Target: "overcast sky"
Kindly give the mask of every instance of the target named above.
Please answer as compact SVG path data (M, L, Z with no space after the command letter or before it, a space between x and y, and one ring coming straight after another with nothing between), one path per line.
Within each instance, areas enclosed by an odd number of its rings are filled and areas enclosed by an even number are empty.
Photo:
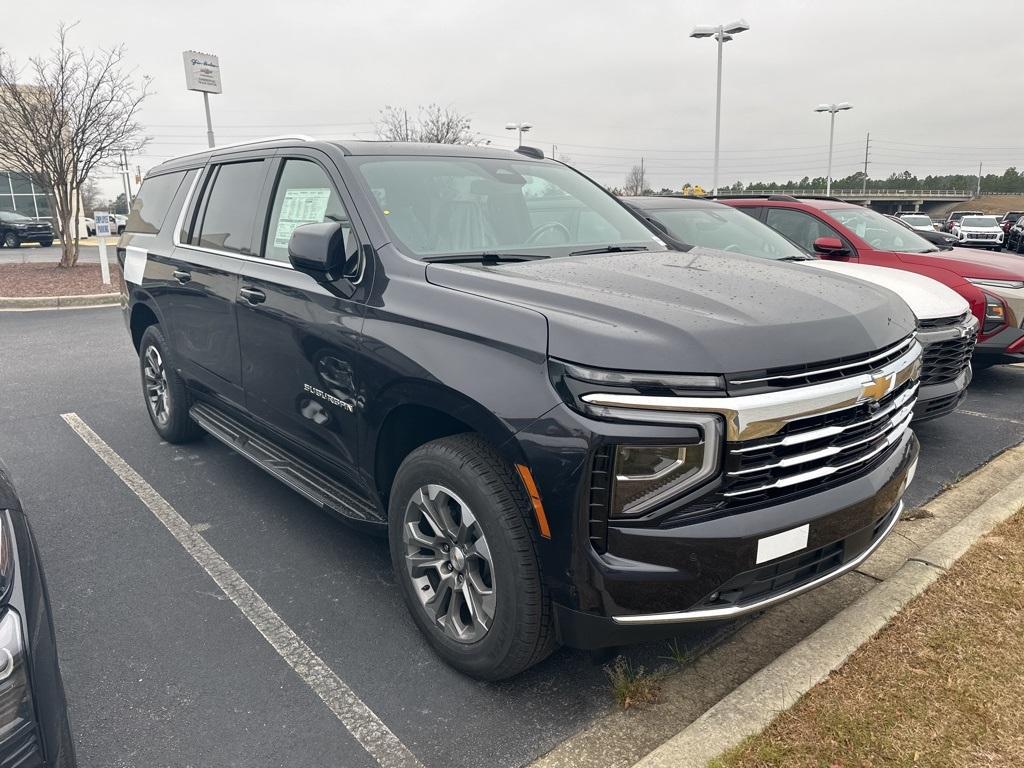
M841 177L863 167L865 134L871 131L871 176L895 171L976 173L979 160L992 170L1024 165L1024 76L1019 0L930 0L921 3L898 0L629 0L436 0L244 2L176 0L121 2L48 0L43 3L5 3L0 45L21 61L48 49L58 22L80 20L72 41L91 48L127 44L129 60L153 80L155 91L141 115L153 142L133 163L145 169L168 157L206 146L201 94L185 91L181 51L191 49L219 54L225 93L210 97L217 143L297 131L318 135L375 138L374 123L382 106L450 105L468 114L477 133L501 147L516 144L505 122L524 120L536 126L524 142L552 149L603 182L620 185L627 170L643 156L652 186L710 185L713 150L716 44L687 38L693 26L745 19L752 28L725 46L721 184L825 175L829 118L812 110L817 103L849 101L855 108L838 116L833 176Z

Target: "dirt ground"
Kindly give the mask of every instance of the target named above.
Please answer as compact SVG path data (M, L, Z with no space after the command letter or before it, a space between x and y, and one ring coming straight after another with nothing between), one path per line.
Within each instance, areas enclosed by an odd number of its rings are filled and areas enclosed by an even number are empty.
M102 283L100 266L96 264L81 264L69 269L63 269L53 264L31 263L0 265L0 297L22 297L67 296L89 294L116 293L121 280L119 268L113 265L110 269L110 286Z

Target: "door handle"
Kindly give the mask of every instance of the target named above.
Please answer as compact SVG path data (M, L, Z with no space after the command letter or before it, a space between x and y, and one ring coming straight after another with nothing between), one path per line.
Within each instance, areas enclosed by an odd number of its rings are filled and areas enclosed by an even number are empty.
M266 294L261 290L254 288L242 287L239 292L240 297L246 300L250 305L254 305L262 303L266 300Z
M174 270L173 275L176 280L181 284L185 284L191 280L191 272L184 270Z

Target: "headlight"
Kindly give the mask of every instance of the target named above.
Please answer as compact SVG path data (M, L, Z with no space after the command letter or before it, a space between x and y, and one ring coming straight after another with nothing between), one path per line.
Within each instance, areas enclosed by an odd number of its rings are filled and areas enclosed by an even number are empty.
M718 474L721 434L717 418L693 413L691 418L701 437L693 443L672 445L618 445L614 453L610 514L613 518L632 518L640 516L671 500L681 497Z
M1024 288L1024 280L1005 280L981 278L966 278L968 282L976 285L1002 288L1017 289Z
M1007 316L1005 304L997 297L985 292L986 306L985 322L983 328L983 333L990 333L1007 323Z

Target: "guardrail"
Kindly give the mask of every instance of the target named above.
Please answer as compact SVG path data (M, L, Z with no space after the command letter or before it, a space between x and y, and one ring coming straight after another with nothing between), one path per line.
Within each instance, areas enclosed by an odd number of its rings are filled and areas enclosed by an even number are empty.
M965 190L930 190L908 189L871 189L865 190L833 189L831 195L836 197L873 198L896 197L932 197L969 198L974 196L974 192ZM824 196L828 194L826 189L761 189L736 192L722 191L732 195L761 196L777 194L797 197L804 196Z

